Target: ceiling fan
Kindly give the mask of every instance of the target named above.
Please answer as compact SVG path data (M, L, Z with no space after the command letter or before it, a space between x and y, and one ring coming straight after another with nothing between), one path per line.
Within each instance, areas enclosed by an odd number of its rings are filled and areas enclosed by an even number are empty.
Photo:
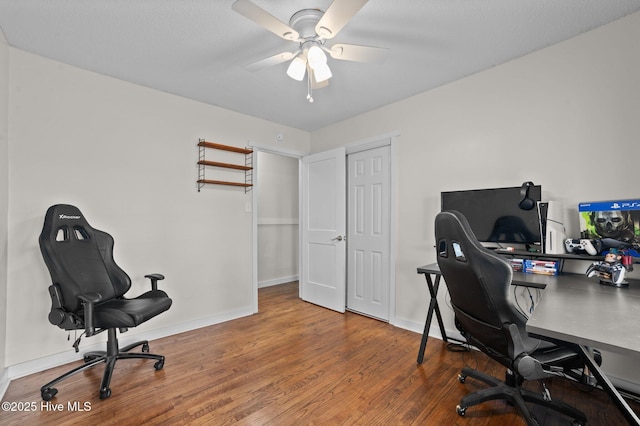
M249 0L236 0L232 6L233 10L260 25L285 40L298 43L298 50L282 52L243 67L250 71L256 71L266 67L290 61L287 73L290 77L298 81L302 81L306 73L308 90L307 99L313 103L312 89L326 86L332 73L327 62L327 52L333 59L370 63L381 63L387 58L388 49L377 47L337 43L328 46L326 42L336 36L355 14L366 4L369 0L334 0L324 13L317 9L304 9L292 14L288 25L282 22L266 11Z

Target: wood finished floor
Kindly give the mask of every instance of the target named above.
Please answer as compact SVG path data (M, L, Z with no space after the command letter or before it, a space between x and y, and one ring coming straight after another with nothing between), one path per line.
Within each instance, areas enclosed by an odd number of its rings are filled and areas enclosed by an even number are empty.
M469 409L464 419L456 414L455 407L462 395L485 386L471 379L462 384L457 381L458 371L467 364L499 377L504 374L504 369L481 353L453 353L438 339L429 339L424 364L416 365L416 358L421 335L349 312L343 315L300 301L296 282L259 290L259 314L152 341L151 352L166 355L165 369L155 372L152 361L125 360L118 363L111 382L112 396L106 400L99 400L98 392L103 366L76 375L57 385L60 393L50 402L65 407L59 413L40 409L40 386L72 367L67 365L12 381L2 401L7 402L35 402L38 408L35 412L0 412L0 425L150 424L157 425L351 425L526 425L514 408L501 401L489 402ZM564 380L547 381L554 397L574 405L585 412L591 425L621 425L626 423L605 394L600 391L586 392ZM571 424L567 418L535 408L539 422L545 425ZM90 411L79 412L68 410L68 403L90 403ZM526 384L529 389L541 389L538 382ZM631 404L638 413L639 404Z

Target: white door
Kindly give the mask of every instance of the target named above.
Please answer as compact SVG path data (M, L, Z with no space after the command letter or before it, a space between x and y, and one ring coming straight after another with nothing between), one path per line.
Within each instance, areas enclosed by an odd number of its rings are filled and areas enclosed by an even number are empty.
M353 153L348 156L348 255L347 308L370 316L389 321L390 302L390 146L383 146L374 149Z
M308 156L302 158L301 209L301 244L302 258L300 263L301 271L301 299L340 312L344 312L346 303L346 153L344 147L332 150Z

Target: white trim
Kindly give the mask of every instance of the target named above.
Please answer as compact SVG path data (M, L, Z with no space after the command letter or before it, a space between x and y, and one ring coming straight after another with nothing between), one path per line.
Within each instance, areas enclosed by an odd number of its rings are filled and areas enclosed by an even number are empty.
M119 345L124 346L142 340L154 340L228 321L251 315L253 313L249 307L224 312L219 314L157 329L131 336L119 335ZM6 375L10 380L22 377L72 362L77 361L82 358L82 353L90 351L97 351L105 349L106 342L94 343L82 347L80 353L76 353L73 349L13 365L8 367Z
M271 279L267 280L259 281L258 284L258 288L262 288L288 283L299 280L299 276L297 275L290 275L292 276L288 276Z
M259 151L274 154L287 156L299 158L309 154L304 151L299 151L297 150L267 145L262 145L252 141L248 141L248 145L255 151Z
M275 146L266 145L262 145L252 141L248 141L248 145L254 150L253 163L253 175L252 206L252 287L253 299L252 304L254 313L258 313L258 290L260 287L258 280L258 224L264 224L263 220L259 223L258 216L258 193L259 189L258 172L259 165L257 152L261 152L291 157L298 158L299 185L301 181L300 169L302 156L309 154L307 152L294 150ZM301 207L301 198L299 195L299 212ZM300 264L300 251L298 257L298 264ZM299 221L300 216L295 220Z
M393 132L386 134L375 137L368 138L350 143L345 146L347 155L354 153L376 148L384 146L390 145L400 136L400 132Z
M302 219L303 201L303 157L298 158L298 207L299 223L303 223ZM302 232L298 232L298 272L302 271L302 261L303 257L302 253L303 245ZM302 285L298 285L299 290L298 297L302 299Z
M391 165L390 176L391 180L390 185L390 200L391 204L390 219L390 302L390 314L389 323L394 325L396 318L396 273L398 246L398 221L399 187L398 146L399 138L399 134L391 137L390 136Z
M607 376L616 388L625 390L633 393L639 396L640 392L640 385L626 379L617 377L607 374Z
M9 375L8 368L4 368L1 376L0 377L0 400L3 400L5 394L11 381L9 377Z
M258 203L259 205L258 198L259 182L258 173L259 164L257 152L261 151L260 149L254 146L253 161L252 159L253 171L252 204L252 263L252 304L253 314L258 313Z

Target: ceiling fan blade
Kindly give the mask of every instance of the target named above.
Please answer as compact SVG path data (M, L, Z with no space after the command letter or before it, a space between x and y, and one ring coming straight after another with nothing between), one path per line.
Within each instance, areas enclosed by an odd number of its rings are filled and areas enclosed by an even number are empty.
M315 27L315 31L321 38L330 39L336 36L337 34L349 21L369 0L334 0Z
M232 8L236 12L253 21L282 38L288 40L298 40L299 36L298 32L282 22L266 11L248 0L238 0L233 3Z
M262 69L288 61L294 58L300 51L295 52L282 52L277 54L249 64L244 66L243 68L250 72L258 71Z
M332 58L342 60L369 63L383 63L389 54L389 49L377 47L366 46L346 44L333 44L330 48L326 49Z

